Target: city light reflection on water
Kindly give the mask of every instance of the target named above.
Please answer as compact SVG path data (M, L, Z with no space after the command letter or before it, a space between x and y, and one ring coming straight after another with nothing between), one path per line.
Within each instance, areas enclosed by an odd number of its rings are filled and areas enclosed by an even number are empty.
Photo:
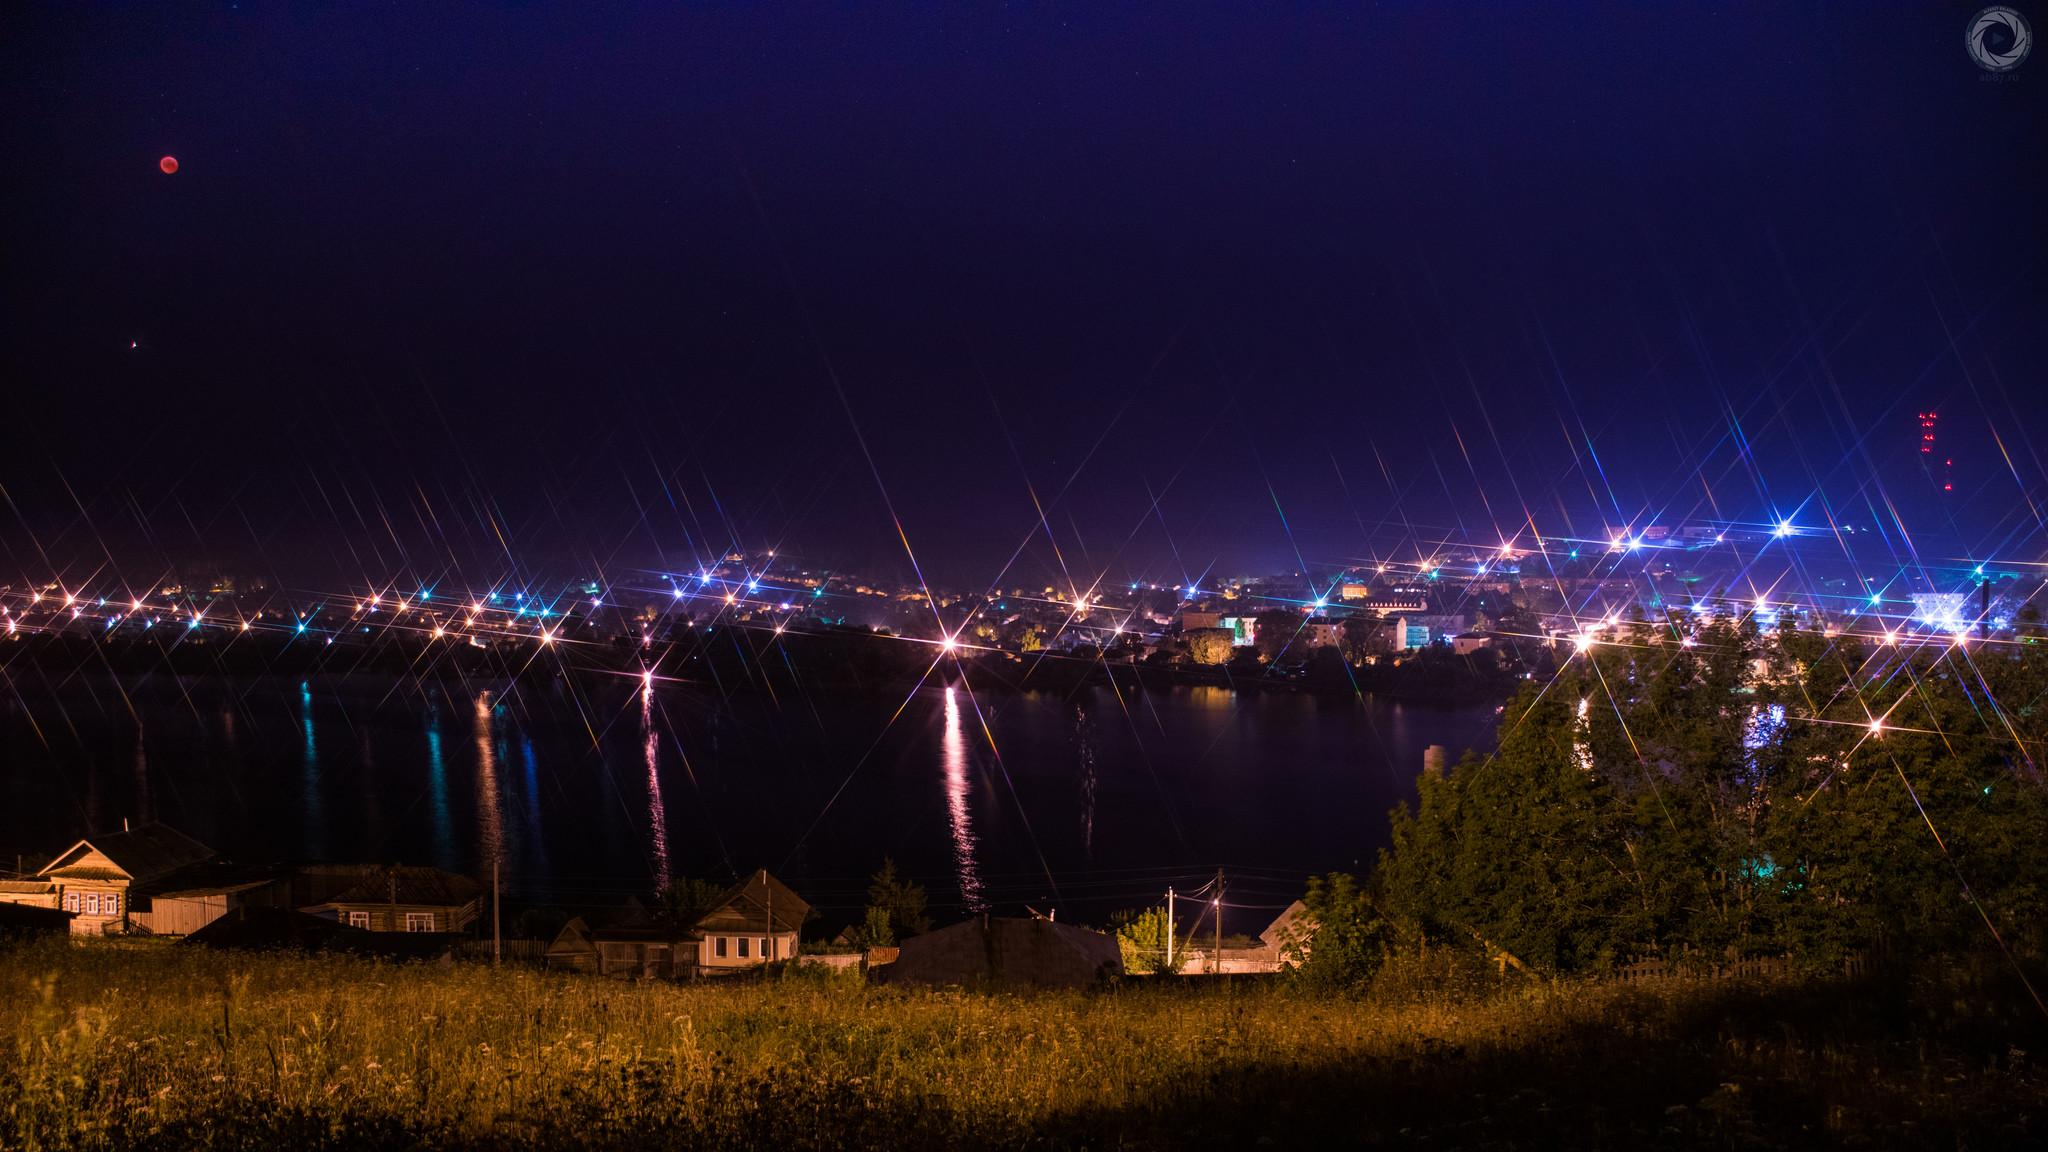
M966 739L962 729L958 688L949 687L944 690L944 730L942 764L953 848L956 882L962 906L970 912L986 908L978 866L975 858L976 840L968 807L968 776L969 762Z
M934 689L910 699L819 695L793 702L674 683L453 685L365 676L287 681L149 678L0 684L0 841L41 852L151 812L236 861L428 862L488 879L493 859L501 861L508 895L570 905L650 896L658 882L677 875L719 880L762 866L792 881L860 892L885 855L930 891L935 917L1051 899L1050 871L1065 900L1090 889L1065 877L1231 863L1302 872L1367 866L1386 838L1386 811L1411 795L1425 746L1490 747L1494 708L1319 701L1307 696L1192 690L1010 694ZM148 727L147 757L138 756L139 726Z

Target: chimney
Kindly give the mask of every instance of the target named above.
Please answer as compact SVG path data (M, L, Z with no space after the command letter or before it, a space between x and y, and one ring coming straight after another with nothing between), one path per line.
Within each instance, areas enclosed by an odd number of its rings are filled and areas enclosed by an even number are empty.
M125 832L130 831L130 823L129 818L125 817L123 819L123 831Z
M1423 761L1425 773L1441 775L1445 766L1446 748L1442 745L1429 745L1424 752Z

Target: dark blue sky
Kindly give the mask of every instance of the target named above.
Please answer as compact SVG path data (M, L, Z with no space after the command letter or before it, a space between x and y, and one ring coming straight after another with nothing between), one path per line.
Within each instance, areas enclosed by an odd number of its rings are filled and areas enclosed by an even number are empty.
M582 571L671 563L737 541L843 563L901 563L892 510L926 568L950 580L989 581L1028 539L1011 584L1058 568L1151 578L1358 558L1412 539L1576 532L1659 518L1901 520L1918 537L2018 560L2038 558L2048 397L2043 223L2048 57L1989 83L1962 49L1968 6L1022 5L1009 8L535 4L41 5L12 8L0 60L7 151L1 540L8 577L204 558L354 578L519 564ZM1936 406L1958 491L1941 498L1914 466L1915 412Z

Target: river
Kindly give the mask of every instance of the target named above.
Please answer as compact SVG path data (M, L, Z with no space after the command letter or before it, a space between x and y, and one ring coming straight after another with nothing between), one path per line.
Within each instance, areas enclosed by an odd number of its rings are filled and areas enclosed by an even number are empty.
M608 905L682 875L723 880L765 865L841 922L855 914L867 876L886 855L927 888L940 923L983 909L1012 914L1027 906L1099 924L1113 909L1150 905L1170 884L1184 891L1225 870L1229 931L1257 932L1314 871L1367 868L1388 837L1388 809L1412 798L1426 746L1490 747L1496 707L1232 692L1224 688L1084 689L1069 695L928 687L906 700L854 695L720 695L692 685L622 683L592 690L557 680L515 685L354 676L310 680L75 676L58 683L12 677L0 708L0 844L8 856L54 853L88 832L117 830L124 820L163 820L239 862L319 860L424 863L488 878L496 861L509 901L570 911Z

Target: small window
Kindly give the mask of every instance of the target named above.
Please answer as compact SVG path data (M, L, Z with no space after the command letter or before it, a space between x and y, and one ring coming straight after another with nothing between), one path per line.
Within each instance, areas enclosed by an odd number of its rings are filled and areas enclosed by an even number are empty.
M98 915L100 910L100 904L99 893L87 893L85 897L85 915Z
M716 958L725 958L727 955L727 938L721 937L715 938L714 953Z
M102 901L103 915L114 916L119 914L119 907L120 895L113 893L103 894Z
M80 894L73 892L67 892L63 898L63 910L75 913L79 912L81 908Z
M749 958L749 948L750 942L748 938L738 938L738 958Z
M370 914L365 911L352 911L347 914L347 922L349 926L357 928L368 929L370 925Z
M760 955L765 959L773 959L769 938L764 938L760 940Z
M421 913L407 912L406 917L406 932L433 932L435 929L433 912Z

